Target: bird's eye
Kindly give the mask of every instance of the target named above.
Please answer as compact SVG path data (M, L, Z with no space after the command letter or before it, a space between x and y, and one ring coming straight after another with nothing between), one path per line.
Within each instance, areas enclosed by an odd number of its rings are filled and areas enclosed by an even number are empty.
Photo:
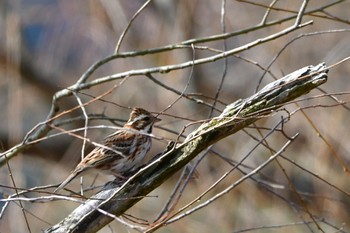
M147 116L143 119L146 121L149 121L150 119L151 118Z

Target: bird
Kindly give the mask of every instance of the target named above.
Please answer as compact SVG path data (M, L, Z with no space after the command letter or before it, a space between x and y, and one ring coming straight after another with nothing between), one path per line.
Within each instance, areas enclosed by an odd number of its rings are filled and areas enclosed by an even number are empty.
M129 119L122 128L105 138L102 144L104 146L96 146L75 168L70 174L54 191L54 194L58 192L74 179L81 176L93 168L104 173L109 174L122 179L126 179L123 175L141 166L142 165L142 161L147 153L151 149L152 141L151 136L153 125L161 120L144 109L136 107L131 110Z

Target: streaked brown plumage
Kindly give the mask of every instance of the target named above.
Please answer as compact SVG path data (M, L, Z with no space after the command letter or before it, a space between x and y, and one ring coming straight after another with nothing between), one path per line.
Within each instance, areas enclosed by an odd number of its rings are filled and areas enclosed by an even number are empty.
M131 113L128 121L123 128L108 136L104 140L103 145L106 147L97 147L86 156L76 167L67 178L54 192L57 192L66 186L71 181L75 178L82 175L87 171L94 168L108 174L111 174L117 177L124 178L123 174L139 167L142 163L142 161L146 154L151 148L152 141L149 135L152 131L153 124L161 120L142 108L134 108Z

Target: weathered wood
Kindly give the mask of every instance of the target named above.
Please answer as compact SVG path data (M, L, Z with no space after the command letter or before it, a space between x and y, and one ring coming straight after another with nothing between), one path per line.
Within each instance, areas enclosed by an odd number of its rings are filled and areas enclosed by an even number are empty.
M243 100L239 100L227 106L223 113L219 116L213 118L188 135L184 142L174 147L170 147L158 158L132 176L129 180L120 187L112 182L108 184L98 193L77 208L63 220L45 231L50 233L65 232L96 232L114 219L110 216L107 216L103 211L119 216L135 204L145 196L160 185L176 172L182 168L197 155L209 146L222 139L237 132L262 117L283 106L296 98L309 92L327 81L327 71L324 63L314 66L309 66L298 70L266 86L260 91L252 96Z

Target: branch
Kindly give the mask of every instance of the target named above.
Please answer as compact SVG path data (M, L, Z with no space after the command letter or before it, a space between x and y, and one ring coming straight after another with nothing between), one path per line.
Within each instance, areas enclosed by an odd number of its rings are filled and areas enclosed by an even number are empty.
M231 50L225 51L215 55L185 62L173 65L167 65L149 68L132 70L111 75L104 77L98 78L89 82L86 82L88 76L83 76L73 85L54 94L52 104L48 115L46 121L38 124L29 132L27 134L22 142L11 148L11 149L0 154L0 166L4 165L6 162L19 153L27 149L31 146L30 142L42 137L46 135L51 129L48 123L52 122L57 116L60 109L58 101L65 97L71 96L73 93L99 85L103 83L110 82L117 80L124 80L127 78L132 76L145 75L156 73L166 73L172 71L183 69L197 65L209 63L220 60L259 45L273 40L286 35L291 32L312 24L312 20L299 25L295 24L283 30L276 33L256 40ZM97 62L97 64L93 65L96 68L109 61L117 58L115 54L101 61ZM92 69L91 67L86 73L91 75Z
M112 182L108 183L102 190L73 211L72 213L59 223L46 230L45 232L96 232L114 219L124 213L149 193L160 185L182 168L202 151L209 146L226 137L235 133L263 117L265 117L294 99L309 92L327 81L327 70L324 63L314 66L309 66L298 70L266 86L260 91L252 96L243 100L239 100L227 106L222 114L203 124L189 135L182 144L169 147L161 155L128 179L129 180L120 186Z

